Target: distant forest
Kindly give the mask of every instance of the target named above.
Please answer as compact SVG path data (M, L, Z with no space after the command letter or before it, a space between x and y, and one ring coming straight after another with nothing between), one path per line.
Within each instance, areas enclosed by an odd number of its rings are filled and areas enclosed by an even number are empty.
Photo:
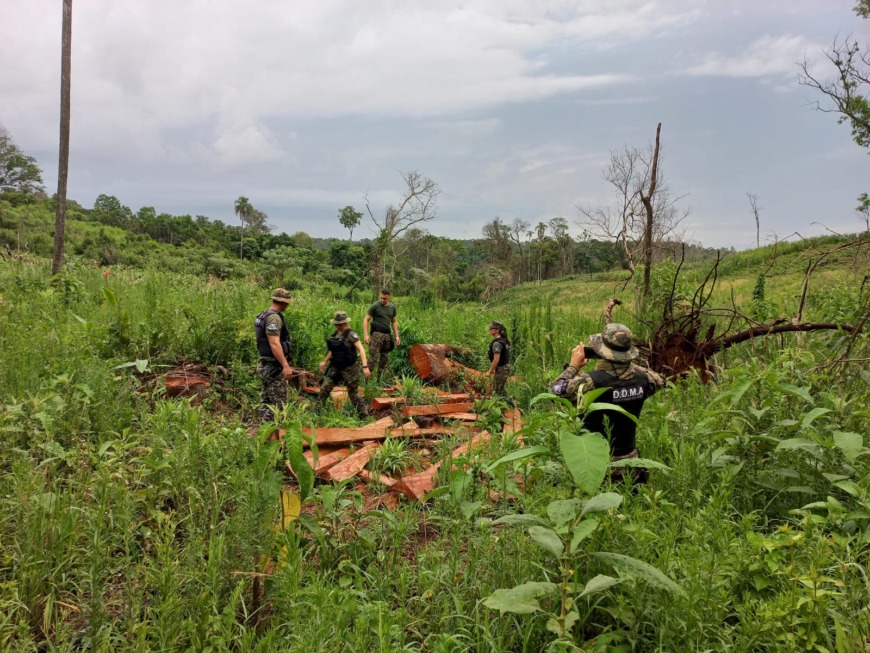
M90 210L70 200L67 219L67 253L85 262L108 266L157 267L179 272L212 275L221 279L257 275L265 285L280 285L291 289L314 283L368 288L374 279L370 266L373 244L371 239L314 238L304 232L275 234L265 223L256 228L231 225L207 217L159 213L152 207L143 207L134 212L113 196L100 195ZM522 224L507 225L496 217L483 228L480 239L462 240L436 236L414 227L395 240L384 263L383 281L397 294L426 293L443 300L484 299L517 284L572 275L626 269L625 253L617 243L570 236L566 219L556 218L525 232ZM9 191L0 193L0 245L7 253L18 252L51 257L54 223L54 201L44 195ZM686 261L715 257L715 250L690 243L686 247ZM656 261L680 255L680 244L666 241L656 245Z

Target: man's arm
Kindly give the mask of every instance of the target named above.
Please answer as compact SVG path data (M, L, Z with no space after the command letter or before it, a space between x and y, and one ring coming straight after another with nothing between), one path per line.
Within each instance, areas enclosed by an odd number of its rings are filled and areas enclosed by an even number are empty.
M364 375L367 379L371 377L371 372L369 368L364 347L361 342L361 341L357 340L354 344L362 363L363 371Z
M371 315L367 313L364 319L363 325L364 337L365 344L370 344L370 337L369 333L370 329Z
M292 371L283 351L281 344L279 335L267 335L267 340L271 351L273 355L282 367L282 372L284 379L288 379L292 376Z
M666 379L657 373L649 369L645 369L645 372L652 386L653 390L653 394L659 390L663 389L667 384Z
M397 346L401 344L400 340L398 323L395 315L391 321L392 325L395 335L395 343Z
M556 395L568 398L574 398L580 389L591 383L591 377L580 369L587 363L584 350L584 343L581 343L573 349L569 365L565 369L557 378L550 388Z

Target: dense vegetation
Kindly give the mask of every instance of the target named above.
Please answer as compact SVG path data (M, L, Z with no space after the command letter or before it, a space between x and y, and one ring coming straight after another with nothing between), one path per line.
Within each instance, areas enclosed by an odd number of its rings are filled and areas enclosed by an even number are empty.
M371 276L372 240L315 239L303 232L274 234L263 218L255 228L232 225L203 216L173 215L144 206L135 213L113 196L100 195L91 210L70 201L67 222L67 252L84 261L107 266L123 265L213 276L223 280L255 277L266 285L294 287L309 281L334 288L351 286L362 276ZM486 299L520 282L545 280L571 274L604 271L624 266L624 253L615 244L587 238L577 240L568 235L568 222L560 217L542 224L533 232L514 226L513 230L496 218L483 230L482 239L466 241L434 236L420 229L410 229L393 243L387 279L395 293L421 295L452 301ZM41 256L51 256L55 203L32 194L7 191L0 194L0 248ZM688 260L710 259L716 253L695 244L687 249ZM661 243L657 258L673 257L680 251L676 244ZM370 280L357 286L369 288Z
M594 493L580 484L559 440L580 431L575 407L538 398L579 339L600 329L600 309L626 274L604 273L517 286L486 306L427 295L397 296L404 344L392 356L398 372L407 372L404 349L415 342L450 342L474 347L483 368L488 320L503 319L515 343L515 380L508 388L525 412L527 457L509 438L468 459L472 471L442 478L446 491L424 508L404 503L396 513L375 508L351 485L319 485L305 501L304 518L280 529L283 451L248 434L259 389L253 374L252 322L277 278L254 271L263 261L231 261L232 238L225 249L156 242L150 235L101 223L85 214L71 222L71 246L81 255L52 283L47 259L18 254L0 259L0 516L0 649L9 650L461 651L620 650L858 651L870 644L867 557L870 540L870 480L865 442L870 394L867 336L860 335L849 355L860 362L829 366L850 340L842 332L790 335L729 349L715 384L683 379L648 403L638 434L642 455L664 466L635 494L616 486L584 518L586 537L569 555L540 533L578 499ZM715 302L760 317L793 313L808 255L831 243L817 241L726 256ZM371 296L345 300L341 280L310 281L302 274L288 316L302 364L314 367L334 309L346 309L358 327ZM867 301L866 254L846 253L813 276L804 317L815 320L855 321ZM152 375L184 359L226 369L222 382L201 405L166 398ZM498 610L512 599L496 592L528 583L564 585L577 622L557 621L564 601L525 595L526 615ZM655 267L653 291L690 294L709 265L686 266L675 285L673 263ZM282 420L293 431L301 424L357 424L350 411L314 412L293 403ZM90 261L89 248L109 247L101 238L116 242L118 258L110 271ZM241 268L227 279L205 274L206 261L216 256ZM3 206L6 238L13 215L41 219L40 206ZM644 316L622 309L618 317L642 333ZM496 422L501 406L488 399L479 408ZM328 257L330 252L299 246L289 238L285 247ZM142 256L142 268L119 263L130 256ZM254 583L262 583L263 600L254 602ZM630 306L633 287L622 293Z

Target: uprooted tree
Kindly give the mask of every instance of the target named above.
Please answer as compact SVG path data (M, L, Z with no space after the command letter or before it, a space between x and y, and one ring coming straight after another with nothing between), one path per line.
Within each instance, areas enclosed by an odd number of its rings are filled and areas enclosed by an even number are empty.
M676 300L676 288L682 260L677 268L669 295L663 303L662 315L654 321L646 321L651 335L648 340L634 339L649 368L671 378L684 376L695 370L705 382L712 378L711 361L713 355L740 343L763 337L784 333L838 330L851 335L835 364L845 364L856 338L870 317L870 294L863 299L860 307L856 307L857 320L854 325L839 323L815 322L803 322L803 312L812 274L821 262L834 253L854 248L864 252L870 243L866 237L860 236L853 240L821 253L809 260L802 289L798 310L792 318L782 317L761 323L740 312L735 308L713 308L708 305L717 281L719 257L687 303ZM604 311L605 323L610 323L613 309L622 302L612 297Z

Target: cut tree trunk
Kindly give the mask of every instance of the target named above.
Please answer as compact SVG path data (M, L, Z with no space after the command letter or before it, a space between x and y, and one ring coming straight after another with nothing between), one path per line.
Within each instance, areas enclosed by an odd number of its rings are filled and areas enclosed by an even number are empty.
M451 345L441 344L414 344L408 350L409 361L416 371L419 378L428 382L436 383L456 381L458 377L463 376L470 378L483 377L482 373L449 359L450 355L464 351L462 349Z

